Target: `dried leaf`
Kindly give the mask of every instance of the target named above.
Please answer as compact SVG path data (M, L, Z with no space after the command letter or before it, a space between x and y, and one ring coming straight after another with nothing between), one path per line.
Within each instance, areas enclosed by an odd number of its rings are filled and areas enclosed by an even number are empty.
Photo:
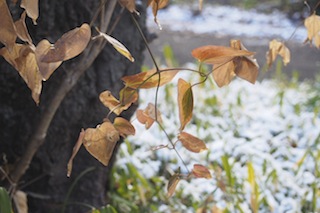
M47 54L42 57L42 62L56 62L65 61L74 57L80 54L86 47L90 40L91 34L91 30L89 25L85 23L83 24L82 24L80 28L76 28L66 33L59 39L57 41L50 49L47 53Z
M26 193L23 192L19 190L15 192L13 198L15 204L16 210L17 208L17 213L28 213L27 197Z
M223 64L228 62L232 60L233 58L241 56L247 56L254 55L254 53L246 50L239 50L234 48L221 46L217 46L209 45L210 46L205 46L194 49L192 52L193 57L197 59L201 62L207 63L210 64Z
M115 128L110 121L107 121L95 128L89 128L85 130L83 141L83 144L89 153L98 160L104 165L107 166L112 156L114 149L115 146L117 142L120 138L119 133Z
M39 104L39 99L42 88L42 77L39 71L39 69L37 63L35 54L30 48L28 45L15 44L11 52L5 47L5 48L0 49L0 55L2 55L6 60L9 63L18 71L20 75L24 80L32 92L32 97L36 104Z
M18 36L21 40L26 42L30 45L33 45L33 43L28 31L25 21L26 16L26 12L24 11L21 15L20 19L14 23L16 28L16 32Z
M72 172L73 162L73 160L78 152L83 143L83 141L85 133L84 129L82 129L80 133L77 141L74 147L73 148L72 155L69 160L67 166L67 177L70 177Z
M7 4L5 0L0 0L0 12L1 16L0 23L0 42L4 44L8 49L11 53L11 51L16 41L17 36L16 33L15 28L12 17L8 8Z
M169 1L170 0L148 0L148 6L152 7L153 14L154 16L154 20L157 25L161 28L161 27L157 19L157 15L158 11L159 10L167 6Z
M56 62L51 62L53 63L47 62L42 62L42 57L47 54L47 53L50 49L52 45L51 44L48 40L44 39L45 40L41 40L38 44L35 51L36 58L39 69L40 72L44 81L49 79L49 78L56 69L61 65L62 61Z
M132 62L134 62L134 59L129 51L124 45L114 38L106 34L99 31L100 35L101 35L114 47L117 51L128 59Z
M33 21L34 25L38 24L36 22L37 18L38 20L39 13L39 9L38 0L22 0L20 6L26 10L27 14Z
M231 81L235 76L235 65L233 61L229 61L229 62L223 64L219 64L215 65L212 74L214 79L218 86L221 87L229 84Z
M124 88L120 90L119 95L120 102L123 109L124 110L128 109L131 105L132 104L138 101L138 91L135 89L133 89L128 87L124 87Z
M167 196L170 197L174 194L176 188L180 180L180 174L174 174L169 180L167 188Z
M315 46L318 48L320 48L320 16L319 16L314 13L310 16L306 18L304 24L307 30L308 34L307 40L305 41L309 41L311 43L314 41Z
M185 132L181 132L178 136L179 141L181 141L182 145L188 150L192 152L198 153L203 151L206 150L207 150L207 148L204 142L198 138L190 134Z
M180 131L181 131L185 128L186 124L190 121L192 117L193 107L194 103L193 102L193 95L192 88L190 83L188 83L182 79L179 79L178 82L178 98L179 116L181 125L180 127Z
M136 13L139 14L136 10L135 0L118 0L118 2L119 2L121 6L125 7L126 9L132 13Z
M135 135L135 129L131 123L127 120L121 117L116 117L113 124L115 128L123 138L125 138L129 135Z
M194 164L192 172L193 175L198 178L202 178L211 179L212 177L209 170L204 166L199 164Z
M290 52L288 48L287 48L283 42L280 42L274 39L275 40L270 41L269 44L269 50L266 55L267 59L267 63L269 68L270 68L272 64L275 60L278 54L279 55L283 58L282 59L285 66L286 65L290 62Z
M169 71L161 72L157 73L156 70L151 70L149 71L140 73L133 75L123 77L122 79L125 83L126 87L129 87L135 89L143 88L146 89L153 88L158 86L162 86L170 82L175 76L175 75L179 72L175 70L173 71ZM159 80L159 76L160 78L160 83Z
M145 124L146 129L149 129L156 120L160 123L162 123L162 121L161 114L159 110L157 110L157 117L156 114L156 108L154 104L150 103L149 103L147 107L143 110L137 110L136 114L137 118L140 123Z

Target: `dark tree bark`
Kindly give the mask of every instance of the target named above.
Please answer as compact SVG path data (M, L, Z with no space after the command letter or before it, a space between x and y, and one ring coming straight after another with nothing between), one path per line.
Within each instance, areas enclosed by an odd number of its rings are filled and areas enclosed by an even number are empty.
M108 43L94 62L81 77L74 88L67 94L56 113L51 123L43 144L37 152L25 175L19 180L17 188L27 193L28 197L29 212L33 213L42 212L62 212L63 204L67 202L65 212L85 212L89 209L80 204L87 204L97 207L107 204L106 193L108 186L108 180L113 162L108 167L104 167L82 147L74 161L73 172L71 178L66 177L66 166L81 128L94 127L101 122L109 111L99 102L98 94L107 89L116 94L123 87L121 77L139 72L143 58L143 51L145 46L133 22L130 14L125 10L121 12L121 7L117 5L110 25L114 24L121 13L121 17L112 35L128 47L135 59L133 64L115 51ZM14 168L23 154L38 124L49 105L51 99L69 72L68 68L80 62L78 57L65 63L56 71L47 82L43 82L43 89L40 101L40 107L36 106L31 97L31 92L17 72L4 60L0 57L0 148L1 166ZM40 0L40 14L37 26L33 26L30 20L28 24L31 36L36 44L42 39L46 38L53 43L64 33L80 25L84 22L90 23L101 2L94 0L62 0L58 1ZM141 15L138 19L141 27L145 32L145 6L138 6ZM20 17L21 9L17 6L11 5L10 9L14 18ZM128 119L134 111L133 107L122 115ZM3 177L0 186L8 182Z

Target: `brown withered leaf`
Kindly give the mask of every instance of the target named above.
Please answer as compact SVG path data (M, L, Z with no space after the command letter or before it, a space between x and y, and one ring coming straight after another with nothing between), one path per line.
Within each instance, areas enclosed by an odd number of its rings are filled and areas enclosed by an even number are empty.
M109 108L109 110L113 112L117 115L119 115L124 109L121 108L121 104L120 101L115 98L110 91L107 90L101 93L100 92L99 98L102 103L108 108Z
M170 177L167 187L167 196L170 197L173 195L178 184L181 179L180 176L180 174L174 174L174 175Z
M33 21L34 25L38 24L36 22L37 18L38 20L39 13L39 9L38 0L22 0L20 5L22 9L23 7L27 13L27 14Z
M123 77L122 79L125 83L126 87L131 87L129 88L137 89L141 88L146 89L153 88L158 86L162 86L170 82L175 76L175 75L179 72L175 70L173 71L167 71L158 73L155 69L145 72L143 72L133 75ZM159 81L159 76L160 78L160 84Z
M314 13L313 14L305 19L304 24L307 30L308 34L306 41L307 42L309 41L310 43L314 42L315 46L318 48L320 48L320 16L319 16Z
M178 136L178 140L181 141L182 145L188 150L192 152L198 153L201 152L205 150L207 150L207 148L204 142L198 138L190 134L185 132L181 132Z
M44 39L45 40L41 40L36 47L35 52L37 62L39 69L40 72L44 81L49 79L49 78L56 69L61 65L62 61L56 62L51 62L53 63L47 62L42 62L42 57L47 54L51 47L51 43L48 40Z
M215 81L219 87L221 87L225 85L228 85L235 76L235 65L233 61L234 60L232 60L228 62L223 64L218 64L214 66L213 72L212 74Z
M256 59L255 59L253 55L249 55L251 56L243 56L235 57L234 59L235 69L234 73L239 77L253 84L254 84L258 76L259 70L259 66ZM241 42L240 40L231 40L229 45L233 48L240 50L247 50Z
M121 117L116 117L113 124L115 128L123 138L125 138L129 135L135 135L135 129L133 125L127 120Z
M77 141L73 148L72 154L68 162L67 167L67 177L70 177L72 172L73 162L73 160L78 152L83 143L83 138L84 140L85 132L83 128L80 133Z
M230 47L221 46L207 45L209 46L205 46L197 48L193 50L192 51L192 56L202 62L209 64L223 64L228 62L232 60L233 58L241 56L247 56L254 55L254 53L246 50L241 50Z
M50 49L47 53L47 54L42 57L42 62L56 62L65 61L70 59L80 54L86 47L90 40L91 35L91 31L90 27L87 23L83 23L80 28L76 28L66 33L59 39L57 41Z
M17 213L28 213L27 195L25 192L24 192L19 190L15 192L13 198L15 204L16 210L17 208Z
M17 36L16 33L15 28L12 17L9 10L7 5L6 0L0 0L0 12L1 16L0 23L0 42L4 44L8 49L11 52L12 49L15 44Z
M116 144L120 137L119 133L110 121L105 121L105 122L95 128L89 128L85 130L83 141L83 144L89 153L104 165L107 166L111 157L112 157L113 151Z
M37 63L35 54L28 44L27 45L15 44L11 52L5 47L1 49L0 50L0 55L2 55L8 63L9 63L18 71L20 75L24 80L32 92L32 97L36 104L39 104L39 99L42 88L42 77L39 71L39 69Z
M180 126L180 131L182 131L185 127L188 122L190 122L191 118L192 118L193 108L194 103L193 102L193 94L191 84L187 82L182 79L179 79L178 82L178 99L179 117L181 125Z
M195 177L199 178L203 178L210 179L212 178L210 171L204 166L200 164L194 164L193 166L192 173Z
M156 120L160 123L162 123L162 121L161 114L159 110L157 110L157 116L156 113L156 108L154 104L150 103L149 103L147 107L143 110L139 109L136 111L136 116L139 122L143 124L145 124L146 129L149 129Z
M26 12L24 11L21 15L20 19L18 20L14 23L16 28L16 32L18 36L21 40L26 42L30 45L33 45L33 43L27 28L25 21L26 16Z
M129 60L132 62L134 62L134 58L132 56L130 52L124 45L114 38L113 37L99 31L98 31L100 35L106 39L118 52L124 56Z
M138 91L135 89L130 88L128 87L124 87L124 88L120 90L119 95L120 96L119 99L120 103L124 110L128 109L131 105L132 104L138 101Z
M148 0L148 6L152 7L153 14L154 16L154 20L156 24L157 22L157 24L161 29L161 27L157 19L158 10L159 10L167 6L169 1L170 0Z
M285 45L283 42L280 42L274 39L273 40L269 42L269 50L266 55L268 67L270 68L272 64L275 60L278 54L279 55L282 57L283 62L285 66L290 62L290 51Z
M132 13L135 13L140 14L136 11L136 7L135 0L118 0L119 4L124 7L129 11Z

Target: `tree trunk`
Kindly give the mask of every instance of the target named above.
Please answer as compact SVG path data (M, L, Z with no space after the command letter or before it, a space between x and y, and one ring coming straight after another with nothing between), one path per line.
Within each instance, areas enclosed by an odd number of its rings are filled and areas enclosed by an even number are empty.
M107 203L106 194L108 179L113 162L106 168L90 155L85 149L81 148L74 161L72 176L67 179L66 172L66 166L74 145L82 128L94 127L102 122L108 111L99 100L99 93L105 90L109 90L116 95L123 86L121 77L139 72L143 58L143 51L145 46L133 22L130 14L125 10L121 12L121 7L117 4L113 17L110 24L116 23L118 18L121 17L112 34L128 48L135 59L133 64L114 50L108 43L92 64L80 78L75 86L66 96L55 114L47 133L43 144L36 153L28 170L18 183L17 189L27 192L28 196L29 213L44 212L71 212L85 212L89 210L85 205L99 207ZM0 58L0 160L2 168L9 173L23 154L43 115L50 105L50 101L69 72L68 67L79 62L79 56L65 63L53 74L47 82L43 82L43 88L39 107L33 102L30 91L18 73L4 59ZM28 19L29 30L35 44L46 37L52 44L64 33L80 25L85 22L90 23L101 2L94 0L62 0L58 1L40 0L40 14L37 25L33 26ZM142 16L137 18L143 31L145 31L145 5L137 7ZM20 16L21 8L8 3L15 20ZM129 118L134 111L134 107L125 112L124 117ZM3 177L0 185L4 185L6 181ZM0 173L0 180L4 175ZM112 0L106 0L108 4Z

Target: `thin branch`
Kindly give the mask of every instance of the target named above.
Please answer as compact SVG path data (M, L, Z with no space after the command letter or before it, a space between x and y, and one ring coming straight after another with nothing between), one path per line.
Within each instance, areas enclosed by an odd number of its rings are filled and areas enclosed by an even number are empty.
M35 154L44 141L49 127L54 116L61 103L67 94L76 84L78 80L85 72L91 65L99 54L105 45L106 41L99 39L101 40L91 41L88 46L81 56L81 60L77 63L73 63L69 69L70 71L67 76L63 79L61 84L45 109L35 130L24 153L14 169L10 175L12 181L16 184L25 173L29 167L32 160ZM100 23L100 30L104 32L106 31L109 25L117 0L110 0L108 6L106 13L105 12L104 22Z

